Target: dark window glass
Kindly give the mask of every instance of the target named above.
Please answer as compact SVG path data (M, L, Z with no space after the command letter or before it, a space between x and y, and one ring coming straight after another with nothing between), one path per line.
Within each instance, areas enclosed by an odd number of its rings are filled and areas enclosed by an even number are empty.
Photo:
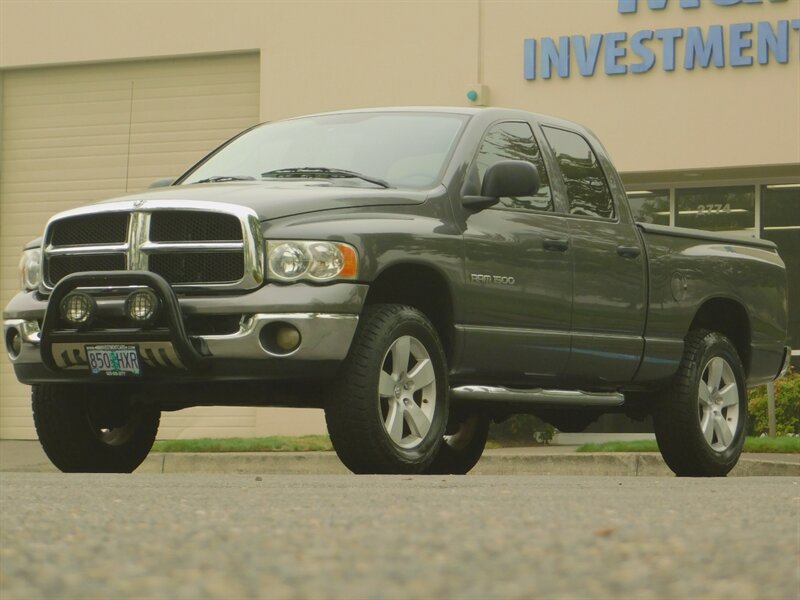
M583 137L575 133L548 127L544 127L545 134L555 154L562 172L569 196L570 214L606 218L615 218L615 211L612 196L605 176L594 152Z
M796 184L770 185L761 187L761 222L762 228L761 237L776 242L780 254L786 265L789 288L789 327L790 345L794 348L800 348L800 183Z
M676 190L676 204L677 208L676 225L680 227L686 227L714 231L721 231L742 230L754 228L755 224L754 208L755 204L755 186L738 186L733 187L682 189Z
M481 144L475 164L478 180L482 185L484 175L488 167L502 160L522 160L530 162L536 166L540 180L540 188L535 196L507 198L501 198L500 204L506 208L552 211L553 207L549 181L542 156L529 125L521 122L508 122L495 125L488 131Z
M796 231L800 230L800 183L794 184L766 185L761 187L761 223L764 230L773 230L790 227Z
M649 223L661 225L669 225L670 219L669 190L649 190L647 191L637 191L628 193L628 200L635 222Z

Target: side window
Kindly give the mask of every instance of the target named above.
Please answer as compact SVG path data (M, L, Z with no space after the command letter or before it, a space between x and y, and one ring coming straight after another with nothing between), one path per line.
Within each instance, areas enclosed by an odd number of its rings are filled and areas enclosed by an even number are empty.
M524 160L532 163L537 168L540 180L540 188L535 196L509 198L501 198L500 204L508 208L547 211L553 211L553 206L549 181L543 159L530 127L527 123L519 122L507 122L492 126L483 139L472 171L477 173L478 181L482 184L484 175L488 167L501 160Z
M543 127L546 136L557 158L566 186L569 198L570 214L606 218L615 218L615 209L611 193L607 181L596 156L586 140L576 133L549 127Z

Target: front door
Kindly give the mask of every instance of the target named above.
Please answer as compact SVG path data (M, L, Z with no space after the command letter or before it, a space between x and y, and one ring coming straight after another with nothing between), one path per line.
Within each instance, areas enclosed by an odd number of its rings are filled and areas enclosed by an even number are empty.
M465 195L479 194L484 173L490 165L500 160L528 160L537 167L542 182L537 195L524 198L504 198L495 206L467 216L464 235L466 281L463 322L457 325L464 340L461 361L461 373L474 381L524 385L550 381L563 372L567 364L570 346L570 314L572 295L572 256L567 218L555 211L548 173L529 123L518 121L496 123L488 128L468 174L464 190Z

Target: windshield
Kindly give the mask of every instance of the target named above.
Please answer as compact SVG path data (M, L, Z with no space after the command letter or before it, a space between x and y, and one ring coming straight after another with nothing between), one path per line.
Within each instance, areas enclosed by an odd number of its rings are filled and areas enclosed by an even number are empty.
M379 182L394 187L426 188L439 182L447 158L467 117L463 115L439 113L393 113L365 112L313 116L261 125L243 134L219 150L183 179L179 184L239 180L282 180L295 177L302 179L317 178L324 179L334 185L373 187Z

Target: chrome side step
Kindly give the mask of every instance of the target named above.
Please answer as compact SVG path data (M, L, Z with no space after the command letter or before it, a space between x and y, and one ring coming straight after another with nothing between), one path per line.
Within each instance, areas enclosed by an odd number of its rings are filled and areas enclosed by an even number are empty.
M509 402L550 405L575 406L621 406L624 402L624 395L620 393L610 392L593 393L580 391L533 389L511 389L503 387L473 385L451 388L451 399L456 401Z

